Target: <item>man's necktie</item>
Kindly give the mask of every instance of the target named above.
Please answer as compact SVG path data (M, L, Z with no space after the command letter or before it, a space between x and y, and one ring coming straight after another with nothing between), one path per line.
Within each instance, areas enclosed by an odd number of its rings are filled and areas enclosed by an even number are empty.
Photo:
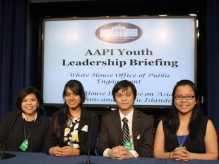
M125 116L122 120L123 122L123 134L122 132L123 137L122 135L123 139L122 137L123 145L127 140L129 142L130 141L130 137L128 123L127 125L128 120Z

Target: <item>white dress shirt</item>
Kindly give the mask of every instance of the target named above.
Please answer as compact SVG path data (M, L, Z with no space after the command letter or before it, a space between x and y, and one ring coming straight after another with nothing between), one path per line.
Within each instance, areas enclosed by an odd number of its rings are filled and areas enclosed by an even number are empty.
M139 155L134 149L134 146L132 134L132 124L134 109L132 109L126 116L122 114L122 111L121 113L119 109L119 111L121 124L121 129L123 129L123 122L122 120L125 116L128 120L128 124L130 137L130 142L132 143L132 147L130 151L129 149L130 154L131 152L132 154L136 159ZM110 149L111 148L108 148L104 150L103 155L104 156L109 157L108 154L108 153Z

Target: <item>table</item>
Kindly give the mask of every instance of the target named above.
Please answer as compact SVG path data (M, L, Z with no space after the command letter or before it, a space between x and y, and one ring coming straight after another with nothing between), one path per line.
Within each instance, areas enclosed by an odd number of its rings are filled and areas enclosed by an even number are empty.
M44 153L40 153L20 152L8 152L16 155L16 156L12 158L1 160L0 159L0 164L85 164L86 160L88 159L86 155L79 156L73 157L58 157L50 155ZM177 161L168 159L164 159L146 158L136 158L119 161L107 157L99 156L90 156L90 162L93 164L219 164L219 160L195 160L184 162Z

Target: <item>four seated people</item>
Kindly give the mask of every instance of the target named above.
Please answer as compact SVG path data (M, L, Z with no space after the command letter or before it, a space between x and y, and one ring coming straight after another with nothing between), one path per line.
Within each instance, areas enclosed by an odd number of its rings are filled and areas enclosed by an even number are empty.
M44 116L41 107L43 100L38 90L32 87L28 87L23 89L19 92L16 104L19 110L15 112L10 112L0 125L0 148L9 151L40 152L45 152L51 155L58 156L62 156L95 155L99 155L119 160L142 157L150 157L172 159L179 161L198 160L218 160L218 144L216 131L212 121L201 113L200 101L197 87L192 81L184 80L178 81L173 90L172 97L172 106L168 114L158 124L155 137L154 138L153 129L154 122L152 117L141 112L134 108L134 103L136 98L137 92L136 88L132 82L125 80L120 81L112 88L112 96L117 105L117 109L106 114L102 118L99 130L99 120L96 113L83 109L83 104L85 100L85 93L82 83L76 80L71 80L66 83L63 91L64 107L54 114L51 122Z

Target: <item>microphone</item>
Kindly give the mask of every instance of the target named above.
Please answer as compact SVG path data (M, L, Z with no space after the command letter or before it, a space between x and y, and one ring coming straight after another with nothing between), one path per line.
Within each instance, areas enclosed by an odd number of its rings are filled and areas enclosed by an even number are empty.
M89 139L88 146L88 154L87 159L85 163L86 164L93 164L95 163L91 163L90 159L90 155L91 143L91 139L92 135L91 137L93 126L94 112L92 115L90 128L89 132L88 141Z
M93 113L92 115L91 122L89 130L88 139L88 149L87 160L85 162L79 163L82 164L95 164L90 161L90 160L91 142L92 132L93 126L93 122L95 114Z
M14 157L17 156L15 154L5 153L6 141L5 141L3 145L3 148L0 155L0 160L2 160Z

